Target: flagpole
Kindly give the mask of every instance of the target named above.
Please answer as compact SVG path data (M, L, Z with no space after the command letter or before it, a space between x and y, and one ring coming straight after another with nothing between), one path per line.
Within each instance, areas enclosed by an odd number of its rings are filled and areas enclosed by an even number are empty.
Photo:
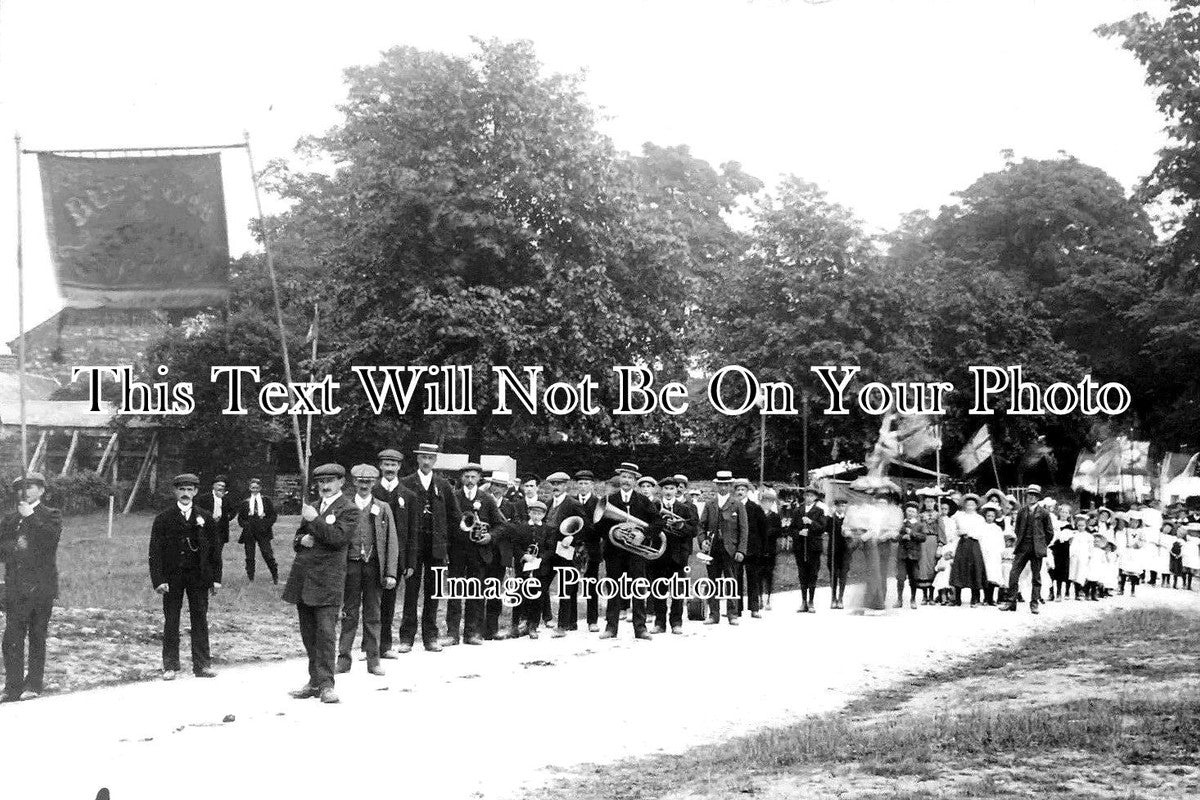
M314 301L314 312L312 328L313 334L312 341L310 371L310 381L315 382L315 367L316 363L319 332L319 308L318 303ZM306 461L310 461L312 453L311 446L312 437L313 415L308 413L306 422L305 451Z
M18 283L18 325L19 329L18 362L18 384L21 451L21 475L26 474L29 465L28 454L28 436L26 406L26 362L27 356L24 312L23 220L22 215L22 151L20 134L16 133L14 137L16 161L16 252Z
M1000 479L996 462L993 451L989 456L989 459L991 463L997 488L1002 490L1003 488Z
M942 486L941 481L942 476L941 471L941 465L942 433L941 426L937 425L935 428L937 439L937 446L935 452L935 469L937 473L936 482L936 487L940 494Z
M286 381L290 387L294 385L281 306L281 301L270 242L270 236L266 226L262 207L259 183L254 164L249 131L244 131L244 140L255 198L257 213L263 240L265 258L272 290ZM308 464L306 459L297 415L290 414L302 481L307 481L308 471Z

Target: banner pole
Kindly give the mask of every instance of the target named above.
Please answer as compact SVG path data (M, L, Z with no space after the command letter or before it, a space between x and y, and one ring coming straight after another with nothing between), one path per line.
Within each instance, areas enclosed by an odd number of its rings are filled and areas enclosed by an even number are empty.
M319 305L314 300L313 332L310 369L310 381L315 381L315 370L318 348L319 326ZM311 460L312 452L311 448L313 419L313 414L307 414L306 419L305 454L307 461Z
M1001 483L995 458L993 453L989 457L992 466L997 489L1003 489L1003 488Z
M265 225L258 178L255 170L249 132L245 130L244 135L245 145L254 193L258 218L263 237L264 253L273 295L274 306L279 334L285 377L290 388L293 384L292 374L277 279L274 266L269 234ZM290 413L302 483L307 481L308 468L297 415Z
M26 362L27 356L24 311L23 221L22 212L22 158L21 137L19 133L14 133L16 164L16 256L18 280L18 321L19 333L18 358L19 362L18 379L21 448L21 470L23 475L27 472L29 464L28 453L28 436L26 406Z

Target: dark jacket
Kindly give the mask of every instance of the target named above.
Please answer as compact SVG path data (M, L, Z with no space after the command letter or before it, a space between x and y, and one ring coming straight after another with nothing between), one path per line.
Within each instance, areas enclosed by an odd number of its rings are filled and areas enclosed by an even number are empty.
M16 510L5 516L0 523L0 560L6 563L6 590L10 595L43 599L55 599L59 589L56 556L62 529L61 512L40 502L29 517L21 517ZM25 538L25 549L18 549L18 539Z
M748 533L746 557L758 559L766 550L765 539L767 530L766 525L766 513L759 504L748 499L744 502L747 512Z
M477 489L474 501L468 500L463 489L459 488L455 493L455 500L463 515L469 512L476 514L480 520L488 525L492 540L484 544L477 543L471 540L470 533L462 531L460 526L456 525L452 539L453 545L453 558L462 557L469 568L473 569L500 564L509 564L512 560L512 550L507 537L503 535L506 518L490 493Z
M664 529L668 544L663 559L681 567L687 565L694 548L694 540L698 532L699 522L695 507L692 503L685 500L678 500L669 507L664 503L660 503L658 507L660 511L667 510L685 520L676 529L664 522Z
M926 537L934 533L925 522L918 518L910 520L906 518L902 523L898 538L897 561L920 561Z
M802 503L794 509L790 527L794 558L805 562L814 561L819 562L824 551L824 537L828 524L828 520L821 506L815 503L807 510ZM809 519L809 523L804 522L805 517Z
M1043 505L1023 506L1017 513L1015 529L1016 539L1014 546L1014 553L1031 552L1038 557L1042 557L1046 555L1048 543L1054 536L1054 523L1049 511Z
M213 518L214 525L219 543L223 545L229 542L230 525L237 512L239 501L228 493L222 499L222 514L219 519ZM196 496L193 501L194 506L205 511L209 517L213 517L215 500L211 492Z
M428 493L423 489L418 472L401 479L402 484L414 494L414 537L417 541L417 551L425 544L419 539L427 529L432 558L438 560L448 559L451 540L460 523L460 514L452 486L444 479L433 473Z
M202 585L208 587L222 580L221 544L219 540L219 532L208 512L193 503L190 520L186 520L176 504L155 516L152 526L149 547L149 570L152 587L157 587L165 583L173 587L181 582L186 561L184 552L195 553L195 564L199 571Z
M602 555L603 546L597 531L597 526L594 520L594 514L598 501L598 496L594 493L589 496L585 502L581 503L577 494L572 497L583 513L584 521L584 529L580 535L586 546L590 559L599 559Z
M358 509L354 497L349 498L358 515L356 524L361 523L365 515L370 521L370 532L374 554L377 558L379 566L379 585L383 587L387 578L398 579L400 575L399 568L399 542L391 509L387 503L372 496L370 505L365 511ZM357 555L361 561L361 556L348 548L347 559L353 561ZM379 509L372 514L372 508Z
M573 496L566 494L557 508L553 506L553 496L547 503L547 513L545 519L545 524L551 527L554 531L558 532L563 521L571 517L578 517L584 521L584 526L579 534L575 535L572 541L572 547L575 553L569 561L580 566L586 566L586 560L588 552L586 546L586 536L590 520L586 517L586 513ZM560 532L556 538L556 544L563 539L563 535Z
M552 557L558 536L557 530L545 524L535 526L528 523L514 523L507 525L503 534L511 549L514 575L518 580L530 577L549 579L552 575L554 564ZM523 570L523 555L530 551L540 559L540 564L537 569L530 571Z
M749 531L748 526L748 518L745 506L730 493L723 509L718 506L717 498L712 498L707 502L699 524L701 541L711 541L719 534L725 550L729 556L747 552Z
M346 495L342 494L321 514L311 522L302 520L294 539L296 554L282 597L286 602L311 606L325 606L342 605L347 558L346 551L357 521L358 509ZM302 547L301 540L305 534L311 534L315 541L311 548Z
M633 491L628 506L622 501L621 494L619 490L608 495L607 502L611 507L627 512L637 519L647 522L648 526L645 530L645 545L655 547L660 543L659 537L663 528L661 518L657 511L656 503L637 491ZM610 552L614 546L608 540L609 531L617 522L607 519L603 519L597 525L597 533L605 542L606 553Z
M849 540L844 533L844 517L839 517L836 513L826 517L827 527L829 531L826 562L828 570L832 574L848 567L851 549Z
M763 564L774 564L777 556L779 539L783 537L782 519L777 510L765 513L766 527L766 533L764 537L764 551L761 555L760 560Z
M373 490L374 497L390 505L399 544L397 574L402 577L407 569L414 569L417 561L416 507L417 501L416 495L404 485L402 480L390 491L377 483Z
M241 530L238 542L242 543L262 537L273 538L273 526L277 520L277 512L271 499L265 495L259 494L262 504L262 517L251 516L250 510L251 498L247 497L239 503L236 518Z

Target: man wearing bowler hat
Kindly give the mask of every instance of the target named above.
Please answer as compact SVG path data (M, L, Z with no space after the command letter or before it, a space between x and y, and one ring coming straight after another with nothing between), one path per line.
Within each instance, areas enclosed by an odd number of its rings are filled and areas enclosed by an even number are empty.
M374 496L391 507L399 545L400 554L398 579L407 579L412 576L416 557L416 495L402 484L399 475L403 457L398 449L386 448L377 453L378 465L381 475L373 490ZM390 589L384 588L381 595L380 624L380 654L382 659L393 659L397 656L392 649L396 602L400 590L397 586Z
M399 632L398 652L411 651L417 631L417 607L423 596L421 607L421 633L425 649L434 652L441 651L437 621L438 600L434 598L437 588L433 566L448 566L448 561L451 531L457 530L460 523L460 512L452 489L447 481L433 473L439 451L437 445L421 443L415 451L418 470L401 481L416 497L415 504L417 551L413 577L405 583L403 614Z
M6 682L0 702L37 698L44 690L44 671L47 633L54 600L59 592L56 556L62 529L61 512L40 502L47 486L41 473L32 472L12 483L19 496L17 509L0 520L0 560L6 563L6 619L3 637L3 654ZM26 641L28 641L28 669L26 673Z
M1031 568L1032 583L1030 601L1030 611L1035 614L1039 613L1039 602L1041 587L1041 566L1047 552L1048 544L1055 535L1054 521L1045 505L1040 503L1043 493L1039 484L1030 484L1025 491L1025 505L1018 511L1015 524L1016 539L1008 588L1008 602L1000 609L1006 611L1016 611L1018 582L1027 563Z
M640 476L637 465L631 462L622 462L617 469L618 489L607 496L606 502L608 506L633 516L648 524L644 534L645 544L657 543L662 530L661 517L651 501L635 489L635 482ZM648 577L647 560L642 556L609 543L605 547L606 577L619 580L624 574L631 580ZM636 639L648 640L652 637L646 626L646 599L634 596L630 602ZM620 598L614 597L606 602L606 628L599 638L614 638L617 634L622 604ZM616 521L609 519L602 519L597 526L599 536L606 537Z
M185 595L188 603L193 674L198 677L211 678L216 674L211 668L208 621L209 595L217 592L221 585L222 573L221 544L216 524L206 510L197 507L193 501L200 481L194 473L176 475L173 481L176 504L156 516L152 524L149 546L149 570L152 585L161 596L164 615L162 656L164 680L174 680L180 668L179 645L180 616Z
M312 471L320 497L316 506L305 503L301 510L301 523L294 538L295 558L283 594L283 601L296 604L301 635L308 659L308 683L289 693L299 700L318 696L323 703L337 703L339 699L334 691L335 658L337 651L337 622L342 606L347 563L347 550L357 524L359 509L342 493L346 471L340 464L325 464Z
M400 563L399 544L391 511L388 505L372 495L379 473L377 468L369 464L360 464L352 467L351 474L355 487L353 502L358 512L355 526L347 551L347 562L337 666L337 673L348 672L352 667L351 653L361 613L363 631L362 647L367 657L367 669L370 674L381 676L385 673L380 664L380 621L381 591L396 587Z

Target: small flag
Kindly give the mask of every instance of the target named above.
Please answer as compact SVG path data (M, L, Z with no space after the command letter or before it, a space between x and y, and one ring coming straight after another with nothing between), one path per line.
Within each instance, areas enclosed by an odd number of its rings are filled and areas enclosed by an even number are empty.
M897 427L897 439L905 459L912 460L940 446L936 425L923 415L903 416Z
M964 474L968 474L976 469L984 462L992 457L993 449L988 429L986 425L980 428L956 458L960 465Z

